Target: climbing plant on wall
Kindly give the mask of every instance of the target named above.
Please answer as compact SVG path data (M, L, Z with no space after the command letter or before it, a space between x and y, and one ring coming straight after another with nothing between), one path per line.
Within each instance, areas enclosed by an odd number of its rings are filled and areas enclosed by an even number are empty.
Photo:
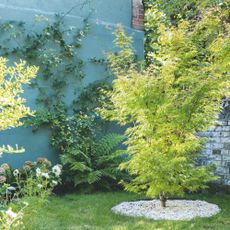
M103 136L102 128L107 124L99 118L96 109L107 98L100 93L100 89L108 89L109 85L106 80L95 82L85 87L83 85L85 75L84 70L85 63L80 54L82 46L82 42L87 36L90 30L89 16L82 20L82 25L78 27L72 26L68 26L65 22L66 13L61 15L55 15L54 19L48 19L43 16L36 16L33 24L26 24L23 22L7 21L0 24L0 31L2 35L0 39L0 56L7 56L12 60L25 59L29 64L38 65L40 68L37 79L35 79L31 85L34 91L38 91L38 96L36 100L36 111L35 116L26 120L26 126L32 126L34 131L45 125L50 131L50 144L59 154L66 155L66 157L61 157L62 162L67 173L73 172L77 175L81 175L81 179L86 184L92 184L102 178L106 178L105 174L100 171L100 176L96 165L89 167L89 161L93 156L91 149L94 146L99 134ZM104 60L98 59L92 57L89 61L95 64L104 64ZM88 169L90 174L82 173L82 167L78 168L79 161ZM115 161L110 159L104 159L104 163L102 167L106 167ZM75 177L67 176L75 185L79 184L79 178ZM123 137L117 138L117 145L123 138ZM112 137L107 139L109 143L112 142ZM114 144L110 151L115 150ZM102 157L106 152L101 152ZM116 180L113 175L112 181ZM88 158L81 157L88 155ZM71 155L71 162L68 161ZM72 154L75 150L76 155ZM112 175L107 174L108 178Z
M65 103L65 94L66 90L70 90L76 94L77 87L81 87L81 81L84 77L84 73L83 68L84 64L79 54L82 39L86 36L89 30L89 24L86 18L83 22L83 25L81 29L66 26L64 22L64 18L57 14L53 23L48 19L43 22L43 27L39 32L40 23L32 32L30 27L21 22L5 22L0 25L0 28L2 35L0 55L4 56L8 56L12 59L16 60L23 57L29 63L39 64L40 68L39 74L39 78L33 82L32 87L38 89L39 93L37 100L37 105L42 109L37 111L38 115L41 112L47 111L47 118L49 113L54 113L60 104L59 108L68 109L67 103ZM76 87L70 88L67 86L74 80L77 82ZM40 17L36 19L40 21Z

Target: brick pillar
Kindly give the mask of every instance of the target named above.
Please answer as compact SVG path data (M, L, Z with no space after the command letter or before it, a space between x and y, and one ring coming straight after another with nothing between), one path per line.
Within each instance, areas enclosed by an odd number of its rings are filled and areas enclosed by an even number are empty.
M132 28L140 30L143 30L144 28L144 7L142 1L143 0L132 0Z

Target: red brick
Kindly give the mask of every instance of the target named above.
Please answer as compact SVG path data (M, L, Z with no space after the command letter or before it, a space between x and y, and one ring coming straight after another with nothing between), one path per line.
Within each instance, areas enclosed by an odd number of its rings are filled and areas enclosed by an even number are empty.
M135 29L143 30L144 28L144 7L142 3L142 0L132 0L133 5L132 10L132 27Z

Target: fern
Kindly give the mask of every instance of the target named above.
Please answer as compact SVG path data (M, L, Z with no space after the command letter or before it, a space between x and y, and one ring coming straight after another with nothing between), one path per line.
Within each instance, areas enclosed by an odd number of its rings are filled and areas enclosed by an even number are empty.
M76 188L87 190L98 189L98 188L102 189L107 190L114 187L118 185L119 180L123 178L124 173L119 171L118 167L125 158L126 154L127 155L125 150L118 149L119 145L125 140L125 136L118 134L112 133L106 135L99 140L96 140L88 142L86 137L82 137L82 142L78 145L73 147L63 155L61 156L61 160L67 173L67 180L73 183Z
M112 133L110 134L108 134L105 136L95 144L95 148L96 154L103 155L107 155L112 154L112 152L125 138L125 136L123 135Z

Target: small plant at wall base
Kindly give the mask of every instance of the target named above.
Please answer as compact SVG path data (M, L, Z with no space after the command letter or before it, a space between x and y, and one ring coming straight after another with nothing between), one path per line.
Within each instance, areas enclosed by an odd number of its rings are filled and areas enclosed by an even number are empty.
M96 108L101 106L102 103L106 101L106 97L100 94L101 89L109 89L108 83L98 82L85 88L82 93L73 103L77 105L73 107L75 112L72 116L63 114L61 107L60 109L60 113L45 115L45 121L43 117L37 116L33 121L40 123L39 118L45 124L49 124L51 130L50 143L53 148L60 153L60 158L64 168L65 176L64 175L65 181L72 183L78 189L88 191L99 189L110 190L118 187L117 184L122 177L127 178L127 173L119 172L117 168L120 162L125 159L125 150L116 151L119 143L125 138L121 135L117 134L110 134L106 135L106 123L101 120L97 114ZM100 151L103 149L102 145L108 146L109 150ZM98 142L99 135L102 136L102 140ZM101 146L97 145L101 142Z
M213 125L221 109L222 97L228 95L229 79L229 54L230 44L228 18L228 11L218 6L214 8L204 8L201 19L193 24L183 20L177 26L161 24L157 32L160 36L158 40L159 51L153 54L157 62L153 62L144 70L139 71L136 64L133 60L134 55L131 45L132 39L125 36L124 31L119 27L115 42L121 49L116 55L112 54L108 57L112 69L116 77L113 83L113 91L108 91L107 95L110 99L110 103L105 104L101 112L102 116L110 120L115 121L122 125L131 125L126 131L128 150L130 154L130 161L121 164L119 168L126 168L135 178L129 183L123 183L128 191L146 194L150 197L159 196L163 207L166 205L167 197L175 195L183 196L186 191L194 192L207 186L207 182L218 179L213 174L212 166L199 166L195 164L203 146L204 140L196 135L197 132L206 130L209 126Z
M67 150L67 152L61 156L61 161L65 167L68 172L67 176L67 180L74 182L74 184L78 189L86 191L101 190L111 190L116 188L118 183L121 178L127 177L126 173L119 172L118 165L125 160L126 150L117 150L117 145L121 143L124 139L124 136L117 134L109 134L103 137L99 140L95 137L81 135L81 132L79 132L78 144L73 146Z

